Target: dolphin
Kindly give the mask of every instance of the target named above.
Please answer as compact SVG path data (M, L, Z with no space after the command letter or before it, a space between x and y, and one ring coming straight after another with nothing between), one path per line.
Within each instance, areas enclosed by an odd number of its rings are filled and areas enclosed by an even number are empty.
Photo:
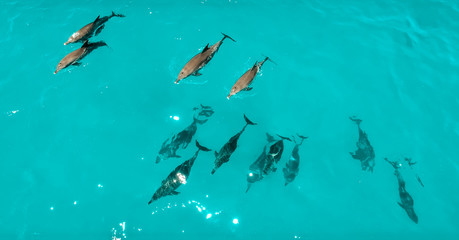
M248 184L246 192L247 193L250 188L252 184L263 179L263 169L266 163L268 157L267 152L268 146L265 146L262 152L256 160L256 161L251 164L249 168L249 170L247 174L247 180Z
M85 41L85 43L79 48L65 56L58 64L56 69L57 70L53 73L56 74L61 70L71 65L75 65L78 66L82 64L78 62L91 52L97 48L103 46L107 46L106 42L101 41L92 43L89 43L89 41Z
M414 203L413 199L410 194L406 191L405 186L405 182L399 170L400 166L402 165L397 162L395 162L389 161L386 157L385 160L386 161L393 166L395 170L393 174L397 177L399 188L399 194L401 202L398 202L398 205L404 209L411 220L417 224L418 222L418 217L415 212L414 209Z
M196 140L196 146L199 148L191 159L187 160L178 166L169 174L167 178L163 180L160 187L156 191L148 203L149 204L165 196L172 195L176 195L180 193L176 191L178 187L187 183L187 180L189 176L194 163L198 155L199 151L212 151L208 148L201 146Z
M252 90L252 87L250 87L251 84L254 79L264 63L268 60L273 61L268 58L270 57L266 57L263 61L259 62L255 62L255 63L252 68L251 68L244 73L236 82L233 86L228 96L227 95L227 99L241 91L248 91Z
M94 21L86 25L82 28L70 36L67 42L63 44L66 45L70 43L83 42L87 40L95 33L96 37L102 30L105 26L104 24L111 18L114 17L125 17L124 15L120 14L115 14L112 10L112 15L103 17L98 16Z
M185 149L191 141L197 130L197 124L203 125L208 119L199 120L198 117L203 116L208 117L212 116L213 112L212 107L207 107L202 109L200 113L199 112L197 117L193 116L193 121L190 125L180 132L172 137L169 143L169 138L163 143L158 155L156 159L156 164L166 159L171 158L181 158L175 152L180 148ZM198 110L200 108L194 108L194 110Z
M285 180L285 186L286 186L294 180L298 174L299 168L299 163L300 157L298 151L299 153L299 148L302 144L304 140L308 138L297 134L298 136L301 140L299 143L295 141L295 146L293 150L289 160L286 164L286 165L283 169L284 176Z
M229 161L230 158L233 153L236 149L237 147L237 143L239 138L244 131L247 126L250 125L255 125L257 124L251 121L244 114L244 118L246 122L246 124L242 129L242 130L232 137L229 140L220 150L219 152L215 152L215 158L214 167L211 173L212 174L214 174L217 169L223 164Z
M357 143L356 144L358 149L354 153L350 153L352 157L353 158L361 161L361 166L363 171L367 170L373 173L373 169L375 165L375 154L373 148L370 143L368 139L367 135L360 127L361 120L354 117L350 117L350 120L355 122L357 124L359 132L359 138Z
M263 170L263 174L266 175L270 174L272 172L276 172L277 168L276 166L277 164L280 160L281 159L284 147L283 141L286 140L291 141L291 139L289 138L278 135L276 136L280 137L280 140L275 140L270 134L266 133L269 142L273 142L269 149L267 160L267 161Z
M180 72L176 81L174 82L177 84L182 80L190 76L191 75L198 76L203 75L198 72L213 58L215 54L219 49L225 39L228 38L235 42L236 42L234 39L227 35L223 33L223 38L219 41L213 45L209 47L208 43L202 51L202 52L196 55L190 60L187 62Z

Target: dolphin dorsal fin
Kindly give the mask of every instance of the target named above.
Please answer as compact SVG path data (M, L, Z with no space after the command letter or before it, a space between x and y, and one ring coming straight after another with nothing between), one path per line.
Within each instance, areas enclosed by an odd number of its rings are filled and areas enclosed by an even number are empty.
M88 47L89 46L89 42L87 39L82 46L81 48Z
M100 15L93 21L96 22L100 19Z
M206 50L210 49L209 48L209 45L208 43L202 51L203 54Z

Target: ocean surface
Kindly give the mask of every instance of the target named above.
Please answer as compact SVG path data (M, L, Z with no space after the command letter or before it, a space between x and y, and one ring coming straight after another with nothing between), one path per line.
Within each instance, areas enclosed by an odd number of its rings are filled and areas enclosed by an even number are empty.
M40 240L107 239L308 239L459 239L459 2L438 0L370 1L307 0L265 1L248 0L112 1L0 0L0 20L0 239ZM289 137L299 134L310 137L301 145L299 172L295 180L286 186L282 170L290 156L295 143L287 142L277 170L252 186L246 194L248 170L267 144L265 132ZM169 173L195 153L195 138L204 146L217 151L245 125L244 114L258 124L245 130L231 159L212 176L215 157L213 152L200 152L186 184L177 189L181 194L164 197L148 205L148 201ZM80 66L72 66L53 75L59 60L83 44L62 45L72 34L99 16L109 16L113 10L127 17L109 19L101 33L89 40L106 42L108 46L96 49L83 59ZM156 164L156 157L164 141L193 123L194 108L201 104L211 106L215 112L205 124L200 125L189 146L177 152L182 158L171 158ZM202 76L192 76L174 85L181 68L208 44L213 44L222 39L221 32L230 35L236 42L226 39L208 65L201 70ZM348 153L357 150L358 129L349 116L357 116L375 152L375 172L362 171L361 164ZM402 163L401 171L419 219L417 225L397 203L400 199L394 169L383 160L387 158ZM239 76L268 55L274 62L266 62L253 82L251 91L244 91L227 100L226 96ZM416 164L411 168L402 160L409 156ZM416 181L416 174L423 180L424 188Z

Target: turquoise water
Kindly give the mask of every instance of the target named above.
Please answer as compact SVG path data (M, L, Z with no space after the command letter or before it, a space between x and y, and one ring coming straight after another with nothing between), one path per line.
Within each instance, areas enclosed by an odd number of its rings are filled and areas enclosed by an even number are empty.
M458 162L459 130L459 46L459 6L457 1L423 0L413 1L216 1L20 1L1 0L0 5L0 51L2 58L0 68L0 179L2 191L0 203L0 239L229 239L456 239L459 235L459 166ZM193 108L200 104L211 105L215 112L208 122L199 126L195 138L203 145L217 151L244 126L243 113L259 125L246 128L231 159L212 176L214 153L200 152L186 185L180 187L178 196L167 196L147 206L148 201L170 172L197 151L194 143L179 152L182 158L171 158L156 165L155 160L162 143L192 123ZM278 170L253 185L247 194L246 175L249 167L258 157L266 143L265 132L290 136L298 133L309 137L300 148L299 174L291 184L285 187L282 169L295 145L287 142ZM91 41L104 41L109 45L95 50L83 60L80 67L73 66L53 75L58 61L82 44L63 45L70 35L97 17L109 15L113 11L124 14L125 18L111 18L102 32ZM222 39L221 32L231 35L237 42L225 40L219 51L198 77L189 77L178 85L173 84L181 68L208 43L213 44ZM417 162L412 171L405 165L401 171L412 198L420 222L416 225L398 205L399 198L397 181L393 168L382 159L398 160L406 156ZM363 171L358 163L348 153L356 150L357 128L347 117L355 115L362 119L361 127L367 133L376 155L374 173ZM228 100L226 96L237 79L257 61L267 55L277 63L266 62L253 83L253 89ZM415 174L420 175L425 187L418 185Z

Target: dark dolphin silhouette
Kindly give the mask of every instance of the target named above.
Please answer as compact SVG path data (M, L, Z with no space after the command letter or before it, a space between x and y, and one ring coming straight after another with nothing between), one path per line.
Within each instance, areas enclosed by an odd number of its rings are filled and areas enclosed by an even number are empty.
M237 143L239 138L244 131L247 126L250 125L256 125L256 123L254 123L247 118L245 114L244 117L246 124L242 129L242 130L232 137L230 139L220 150L219 152L215 152L215 158L214 167L211 173L212 174L214 174L218 168L220 168L222 164L228 162L231 156L236 149L237 147Z
M149 204L165 196L172 195L176 195L180 193L176 191L178 187L187 183L187 180L189 176L194 163L198 155L199 151L212 151L208 148L201 146L196 140L196 146L199 148L191 159L187 160L178 166L169 174L167 178L163 180L160 187L156 191L148 203Z

